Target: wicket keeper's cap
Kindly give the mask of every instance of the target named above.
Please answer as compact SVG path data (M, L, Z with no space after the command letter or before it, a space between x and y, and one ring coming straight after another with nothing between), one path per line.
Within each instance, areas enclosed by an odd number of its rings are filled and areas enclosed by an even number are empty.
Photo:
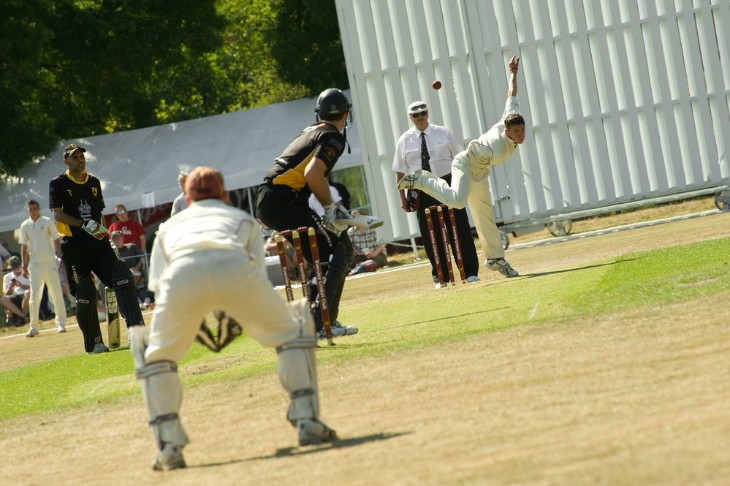
M225 191L224 181L221 172L214 168L203 166L199 166L192 170L188 176L185 183L185 194L193 200L198 200L220 198L224 195Z
M7 263L10 268L17 268L21 266L21 261L19 257L15 256L10 256L12 257L8 258Z
M423 101L418 100L420 101L415 101L410 104L408 108L408 115L412 115L428 111L428 109L427 104Z
M121 231L117 230L116 230L111 233L110 237L113 239L118 236L121 237L123 237L123 233Z
M73 154L76 150L80 150L82 152L86 152L86 149L75 144L70 144L64 148L64 150L63 154L64 160L67 159L73 155Z

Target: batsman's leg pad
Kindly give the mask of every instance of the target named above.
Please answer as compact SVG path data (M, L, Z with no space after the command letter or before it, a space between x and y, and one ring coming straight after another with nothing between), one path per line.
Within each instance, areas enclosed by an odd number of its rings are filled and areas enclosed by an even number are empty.
M91 352L97 342L103 342L102 338L97 309L97 290L91 278L85 277L80 280L76 286L76 313L77 321L84 337L84 346L87 353Z
M339 307L339 303L343 290L346 277L350 269L354 254L353 247L346 235L335 245L325 276L325 290L331 323L337 320ZM318 331L324 327L321 321L321 314L319 311L319 304L317 304L314 313Z
M304 299L300 299L289 304L292 315L298 325L298 335L275 349L278 354L278 373L282 386L289 394L291 400L287 416L288 420L295 426L298 420L307 419L317 420L319 415L318 391L315 352L317 341L308 302Z
M128 328L137 325L144 325L144 320L140 308L137 296L137 292L132 274L125 264L121 260L117 260L113 263L112 274L113 286L117 299L118 306L121 314L125 318Z
M182 398L182 388L177 369L176 363L168 361L160 361L146 364L141 368L136 368L136 378L140 381L144 400L147 407L151 426L159 449L163 450L167 443L181 448L188 443L188 438L181 424L178 413Z

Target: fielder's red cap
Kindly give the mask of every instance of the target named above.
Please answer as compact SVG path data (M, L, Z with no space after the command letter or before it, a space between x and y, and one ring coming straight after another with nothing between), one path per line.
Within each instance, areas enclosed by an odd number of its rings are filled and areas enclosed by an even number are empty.
M221 172L214 168L203 166L199 166L192 170L187 177L185 184L185 194L193 200L213 199L223 197L225 190L224 181Z

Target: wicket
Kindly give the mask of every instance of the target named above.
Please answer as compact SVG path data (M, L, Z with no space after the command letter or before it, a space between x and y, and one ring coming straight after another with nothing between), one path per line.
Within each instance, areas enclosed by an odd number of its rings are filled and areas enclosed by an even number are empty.
M466 284L466 278L460 245L457 232L456 221L453 209L444 204L431 206L425 210L425 212L434 258L434 263L437 269L437 274L440 286L447 285L450 281L454 286L456 283L453 268L451 255L449 251L449 234L444 215L444 210L448 210L450 226L453 237L453 251L462 282ZM435 233L432 215L433 210L437 212L441 237L445 253L448 271L448 276L449 280L445 282Z
M325 291L325 282L321 264L315 229L311 227L300 227L294 230L286 230L277 235L276 240L283 280L288 301L294 300L292 286L287 266L284 242L286 236L291 236L295 252L295 261L298 271L304 297L310 300L310 293L305 265L305 261L301 241L301 233L306 232L308 237L320 305L320 311L326 337L329 345L334 345L332 334L328 304Z

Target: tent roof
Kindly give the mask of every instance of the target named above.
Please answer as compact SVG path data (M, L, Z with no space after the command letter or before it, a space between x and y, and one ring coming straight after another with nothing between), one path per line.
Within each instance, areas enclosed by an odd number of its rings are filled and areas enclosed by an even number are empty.
M207 165L220 169L230 190L259 185L282 149L306 126L315 122L315 99L304 99L290 102L176 123L98 136L62 141L54 151L39 162L25 167L20 174L22 183L0 186L0 200L6 201L0 209L0 232L13 231L27 216L23 206L28 199L38 200L45 215L50 215L48 208L48 186L51 179L65 171L62 159L62 148L69 143L77 143L87 149L87 170L101 181L107 212L111 212L116 204L124 204L130 211L148 205L143 203L143 194L148 200L153 196L155 205L171 202L180 193L177 178L180 168ZM344 153L336 167L338 169L363 165L357 130L351 129L346 132L352 153Z

